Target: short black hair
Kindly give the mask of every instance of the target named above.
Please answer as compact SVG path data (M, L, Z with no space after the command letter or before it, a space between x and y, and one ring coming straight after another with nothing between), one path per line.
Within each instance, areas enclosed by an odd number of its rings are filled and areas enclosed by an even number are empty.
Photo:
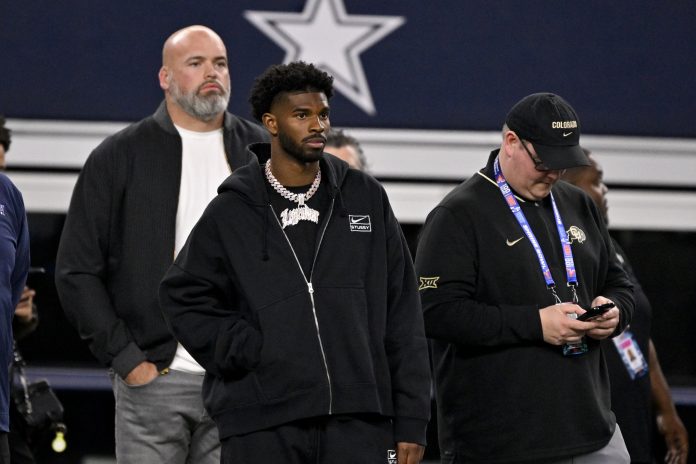
M353 146L357 153L360 164L363 170L367 168L367 160L359 141L354 137L346 133L340 129L331 128L326 134L326 146L331 146L339 148L346 146Z
M292 63L271 66L260 76L255 81L249 99L253 112L254 118L261 122L262 115L269 112L274 100L280 93L306 90L324 93L329 100L333 94L333 77L317 68L312 64L301 61L291 62Z
M11 143L11 130L5 127L5 118L0 114L0 143L4 148L6 152L8 151Z

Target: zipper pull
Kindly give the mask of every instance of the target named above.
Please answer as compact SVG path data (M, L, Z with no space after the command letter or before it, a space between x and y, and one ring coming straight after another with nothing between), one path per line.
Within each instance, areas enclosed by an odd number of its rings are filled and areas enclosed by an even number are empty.
M314 293L313 286L311 282L308 282L308 290L310 294L313 294Z

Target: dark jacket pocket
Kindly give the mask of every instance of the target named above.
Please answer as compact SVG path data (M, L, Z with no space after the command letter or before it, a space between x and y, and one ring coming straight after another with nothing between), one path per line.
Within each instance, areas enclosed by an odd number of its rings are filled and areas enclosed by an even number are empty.
M255 372L262 395L266 401L285 398L293 394L328 385L325 365L321 352L319 336L308 292L303 292L262 308L258 312L258 318L264 341L261 352L261 362Z
M320 287L315 289L319 324L332 379L335 385L343 387L354 385L375 385L377 381L375 373L375 364L382 365L388 369L384 352L383 332L382 323L371 319L363 288L343 287ZM379 334L372 333L375 329Z

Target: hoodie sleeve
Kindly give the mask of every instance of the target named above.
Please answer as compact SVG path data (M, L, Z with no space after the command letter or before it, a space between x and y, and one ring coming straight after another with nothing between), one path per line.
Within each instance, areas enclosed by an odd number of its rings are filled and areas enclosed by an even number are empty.
M262 342L261 332L243 311L241 299L237 297L237 286L219 245L223 242L215 222L205 213L193 230L182 250L162 280L159 293L159 300L165 319L175 337L198 362L211 374L221 377L255 369L259 362Z
M426 445L426 430L430 415L430 402L431 382L427 343L424 331L422 312L412 260L405 238L384 194L385 198L385 220L387 237L388 295L387 333L385 342L390 368L395 415L394 424L394 437L396 442L406 442Z

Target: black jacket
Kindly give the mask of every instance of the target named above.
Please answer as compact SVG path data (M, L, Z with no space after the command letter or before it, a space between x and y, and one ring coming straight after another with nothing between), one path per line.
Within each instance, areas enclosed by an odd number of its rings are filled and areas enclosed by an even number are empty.
M279 425L293 420L330 414L375 413L394 418L395 441L424 443L429 411L430 382L426 344L414 272L408 248L381 185L369 175L347 168L347 164L328 154L321 158L322 182L328 183L332 211L321 213L313 273L305 277L269 201L261 164L270 155L268 143L249 147L260 157L228 177L192 232L187 243L164 278L160 292L161 306L177 338L205 369L204 398L207 409L217 423L222 438Z
M89 156L75 186L57 255L56 284L64 311L98 360L124 377L137 365L146 360L155 363L160 370L169 365L176 351L176 341L167 328L157 302L157 291L161 278L174 259L175 226L181 175L181 139L162 102L155 114L140 121L105 139ZM260 126L225 112L223 138L229 166L234 169L247 163L246 144L268 139L267 133Z
M652 456L653 445L652 440L655 421L653 414L650 375L646 373L632 380L612 339L602 340L602 346L608 366L611 385L611 396L612 408L620 425L623 437L631 458L631 463L648 463L653 461ZM612 238L614 246L625 270L634 286L635 307L629 330L647 362L649 357L649 346L651 329L652 307L634 272L625 252L621 249L617 241Z
M492 163L496 155L495 150L484 169L450 192L428 216L418 246L416 267L421 283L426 335L431 338L438 406L440 446L444 462L469 463L543 462L595 451L608 443L616 426L611 410L608 372L599 341L586 337L589 351L578 357L564 357L561 348L544 342L539 310L556 302L547 289L535 251L509 208L493 178ZM579 189L564 182L557 182L552 190L570 242L577 273L579 303L587 307L596 296L603 295L616 303L621 315L617 335L630 322L634 304L631 284L616 256L603 219L590 198ZM563 254L550 202L548 197L541 201L520 201L520 205L543 251L562 301L572 301L572 294L567 286Z

